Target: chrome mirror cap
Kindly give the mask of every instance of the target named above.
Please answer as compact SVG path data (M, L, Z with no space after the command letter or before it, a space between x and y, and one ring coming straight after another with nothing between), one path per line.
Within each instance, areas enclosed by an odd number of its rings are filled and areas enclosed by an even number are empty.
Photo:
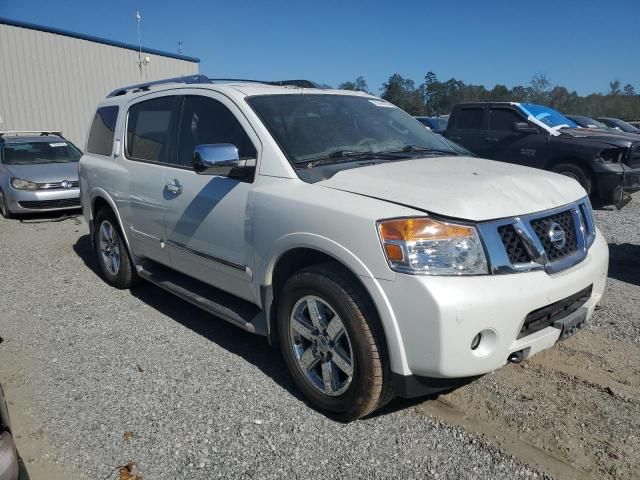
M196 173L206 175L211 175L230 176L232 170L239 166L239 160L238 149L234 144L222 143L220 144L205 144L196 146L193 155L193 168Z

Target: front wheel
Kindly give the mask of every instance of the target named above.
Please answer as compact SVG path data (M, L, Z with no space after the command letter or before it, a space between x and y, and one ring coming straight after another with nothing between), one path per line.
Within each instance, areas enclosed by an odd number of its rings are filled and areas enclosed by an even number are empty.
M313 406L334 415L340 420L349 421L361 418L387 403L392 397L389 366L385 357L382 331L376 314L362 288L339 268L331 265L307 268L297 273L285 283L278 305L278 331L283 355L288 368L295 382Z
M574 179L580 184L589 195L592 193L592 188L593 184L590 173L580 166L573 163L562 163L554 166L551 170L556 173L564 175Z
M124 241L116 219L109 211L101 210L96 217L95 223L96 227L94 242L99 264L103 275L109 284L120 289L124 289L129 288L135 284L138 278L134 265L130 258Z
M8 208L7 204L6 199L1 189L0 191L0 213L4 218L8 219L12 218L12 215Z

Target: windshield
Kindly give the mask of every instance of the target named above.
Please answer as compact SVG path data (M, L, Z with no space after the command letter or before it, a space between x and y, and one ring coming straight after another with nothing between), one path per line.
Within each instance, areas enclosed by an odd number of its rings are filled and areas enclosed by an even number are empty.
M576 122L580 126L586 128L608 129L608 127L603 123L586 116L571 116L570 118Z
M437 129L442 131L446 130L448 121L448 119L444 118L431 118L432 122L436 125Z
M37 164L78 162L81 156L80 150L74 145L67 141L56 141L46 142L41 141L37 142L31 142L9 143L5 144L3 148L2 163L9 165L20 165Z
M622 120L618 119L613 119L613 123L619 128L623 131L629 133L636 133L640 132L640 129L639 129L628 123Z
M576 128L577 124L557 111L549 107L533 104L520 104L520 107L527 116L531 116L551 128L560 128L565 127L572 128Z
M412 117L400 109L383 100L367 97L324 94L287 94L249 97L247 101L274 137L292 164L307 164L313 160L331 157L337 161L357 155L396 152L405 152L408 157L414 151L423 152L433 150L440 154L452 155L456 154L445 142L426 129Z

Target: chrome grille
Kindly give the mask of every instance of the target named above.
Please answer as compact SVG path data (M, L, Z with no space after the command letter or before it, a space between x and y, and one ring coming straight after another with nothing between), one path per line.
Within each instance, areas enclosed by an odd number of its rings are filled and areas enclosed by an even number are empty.
M569 255L577 250L577 241L575 223L571 211L567 211L539 219L532 220L531 224L547 255L550 261L555 261ZM559 225L566 234L564 244L561 248L556 246L552 243L550 232L553 225Z
M60 182L38 183L38 189L42 190L59 189L65 189L62 181ZM79 181L67 181L67 185L66 189L74 188L79 188Z
M501 219L482 223L478 225L491 265L491 273L498 274L522 272L536 270L544 270L550 274L564 270L580 262L586 257L588 249L594 241L596 232L588 199L586 198L569 205L534 214Z
M509 259L512 264L523 263L530 263L531 258L526 249L524 244L512 225L503 225L497 229L508 255Z

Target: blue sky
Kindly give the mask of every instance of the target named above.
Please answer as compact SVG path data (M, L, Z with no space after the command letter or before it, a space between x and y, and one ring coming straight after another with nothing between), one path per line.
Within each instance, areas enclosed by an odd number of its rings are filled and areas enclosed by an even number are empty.
M306 78L335 86L362 74L375 94L392 73L397 73L421 83L426 72L433 69L441 80L452 77L491 88L494 84L526 85L534 74L543 72L555 83L582 93L607 92L609 80L618 79L624 84L631 83L640 92L640 0L618 0L612 3L595 0L538 1L494 0L352 2L327 0L323 2L287 1L176 1L154 0L61 1L27 0L0 0L0 16L56 27L130 43L137 43L135 10L141 11L143 44L148 47L175 52L180 39L185 54L201 58L200 72L212 76L269 79Z

